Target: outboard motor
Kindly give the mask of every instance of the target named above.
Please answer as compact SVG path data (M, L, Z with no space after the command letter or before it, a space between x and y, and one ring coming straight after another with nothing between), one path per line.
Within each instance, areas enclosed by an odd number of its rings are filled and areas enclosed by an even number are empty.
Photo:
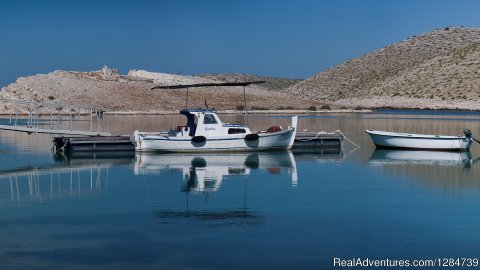
M463 131L465 136L467 136L465 137L469 139L472 138L472 134L471 130L467 129L463 129L465 130Z
M474 137L473 136L471 130L467 129L464 129L464 134L468 140L469 139L470 139L480 144L480 141L478 140Z

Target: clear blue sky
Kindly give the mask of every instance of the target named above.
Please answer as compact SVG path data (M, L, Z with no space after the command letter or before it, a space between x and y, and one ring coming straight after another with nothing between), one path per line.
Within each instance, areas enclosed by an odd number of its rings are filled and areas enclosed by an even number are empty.
M50 72L54 70L77 70L81 71L98 70L105 64L124 73L131 69L143 69L160 72L190 74L219 73L242 73L295 78L306 78L339 63L412 36L451 25L471 27L480 27L480 1L406 0L389 1L385 0L277 1L273 0L203 1L183 1L179 0L163 1L87 1L47 0L41 1L0 1L0 88L15 81L17 77Z

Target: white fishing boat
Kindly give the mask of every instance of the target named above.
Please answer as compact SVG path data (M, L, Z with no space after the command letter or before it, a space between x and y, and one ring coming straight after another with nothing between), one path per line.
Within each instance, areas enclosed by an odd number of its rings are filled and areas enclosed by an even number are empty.
M449 151L469 151L470 148L474 139L469 130L464 130L465 136L447 136L439 135L417 134L400 133L374 130L365 130L366 133L369 134L374 144L378 147L383 148L416 149L438 150Z
M134 141L136 150L143 152L220 152L243 151L255 151L274 150L291 149L295 139L297 122L297 116L292 117L292 126L284 130L278 126L271 127L265 131L253 133L247 126L239 124L231 124L223 123L215 111L206 109L184 109L179 112L187 118L186 124L164 132L134 132Z

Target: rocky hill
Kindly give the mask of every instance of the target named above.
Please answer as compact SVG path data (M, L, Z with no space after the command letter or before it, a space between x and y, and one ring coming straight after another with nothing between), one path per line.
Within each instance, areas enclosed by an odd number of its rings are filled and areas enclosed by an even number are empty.
M0 98L31 101L92 105L108 111L123 112L146 112L151 113L177 110L185 106L186 90L151 90L152 87L162 85L225 82L254 81L263 80L267 83L247 87L248 110L272 110L320 108L396 108L457 109L480 110L480 29L457 27L448 27L412 37L340 64L305 80L285 79L242 74L210 74L194 76L177 75L137 70L132 70L126 76L106 67L101 70L92 72L58 71L21 78L0 91ZM211 87L190 89L188 107L202 107L206 99L210 107L220 110L241 110L243 106L243 87ZM3 113L11 112L11 106L3 102Z
M132 70L126 75L120 75L116 70L105 67L101 70L89 72L60 71L19 78L16 82L5 87L0 92L0 98L18 100L44 102L52 102L70 104L83 104L97 107L110 112L140 112L153 113L171 111L177 111L185 107L186 89L169 90L161 89L151 90L153 86L219 82L231 81L230 82L244 81L251 78L236 75L208 76L189 76L150 72L139 70ZM242 110L244 105L243 87L207 87L189 89L189 107L204 107L206 99L209 107L219 110ZM247 98L247 105L249 110L285 109L299 109L304 110L311 106L321 106L320 102L302 100L301 98L293 98L283 93L271 91L271 87L263 85L253 85L246 88ZM10 113L13 109L10 103L0 102L3 113Z
M381 107L404 108L461 109L480 110L480 50L480 29L472 29L460 27L454 28L449 27L430 32L401 41L333 67L286 89L287 94L298 94L304 98L328 102L333 106L377 108Z

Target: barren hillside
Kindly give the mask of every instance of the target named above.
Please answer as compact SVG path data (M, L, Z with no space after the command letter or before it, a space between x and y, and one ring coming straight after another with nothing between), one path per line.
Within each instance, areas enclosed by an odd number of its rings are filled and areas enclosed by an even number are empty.
M152 87L160 85L185 84L226 81L212 78L205 78L197 76L186 76L135 70L129 72L129 75L120 75L114 70L105 67L101 70L90 72L74 72L60 71L19 78L16 82L5 87L0 92L0 98L19 100L45 102L57 102L69 104L82 104L94 106L112 112L147 112L152 113L170 111L177 111L185 107L186 89L168 90L151 90ZM189 107L205 107L205 99L210 107L219 110L243 109L243 87L211 87L209 88L193 88L189 90ZM253 85L246 88L247 98L249 110L255 109L259 110L292 108L305 110L310 106L318 106L320 102L308 101L297 98L293 98L283 93L273 92L260 85ZM4 103L2 113L9 113L12 109L8 103ZM232 76L230 81L239 81L236 76Z
M325 101L337 106L379 108L377 107L413 108L480 109L480 43L480 29L472 29L460 27L437 30L410 38L335 66L285 90L288 94L299 94L304 98Z
M327 103L333 108L379 108L384 107L399 108L458 109L480 110L480 29L457 27L437 30L401 41L333 67L305 80L284 79L241 74L210 74L194 76L177 75L139 70L132 70L126 75L120 75L114 70L105 67L101 70L92 72L58 71L21 78L0 91L0 98L31 101L92 105L108 111L125 112L152 112L177 111L185 106L186 89L168 90L151 90L153 86L164 85L221 82L237 82L265 80L266 84L247 86L248 110L269 110L321 108ZM211 87L189 89L189 107L204 107L205 99L209 106L220 110L241 110L243 106L243 87ZM3 104L3 114L12 111L7 104Z

